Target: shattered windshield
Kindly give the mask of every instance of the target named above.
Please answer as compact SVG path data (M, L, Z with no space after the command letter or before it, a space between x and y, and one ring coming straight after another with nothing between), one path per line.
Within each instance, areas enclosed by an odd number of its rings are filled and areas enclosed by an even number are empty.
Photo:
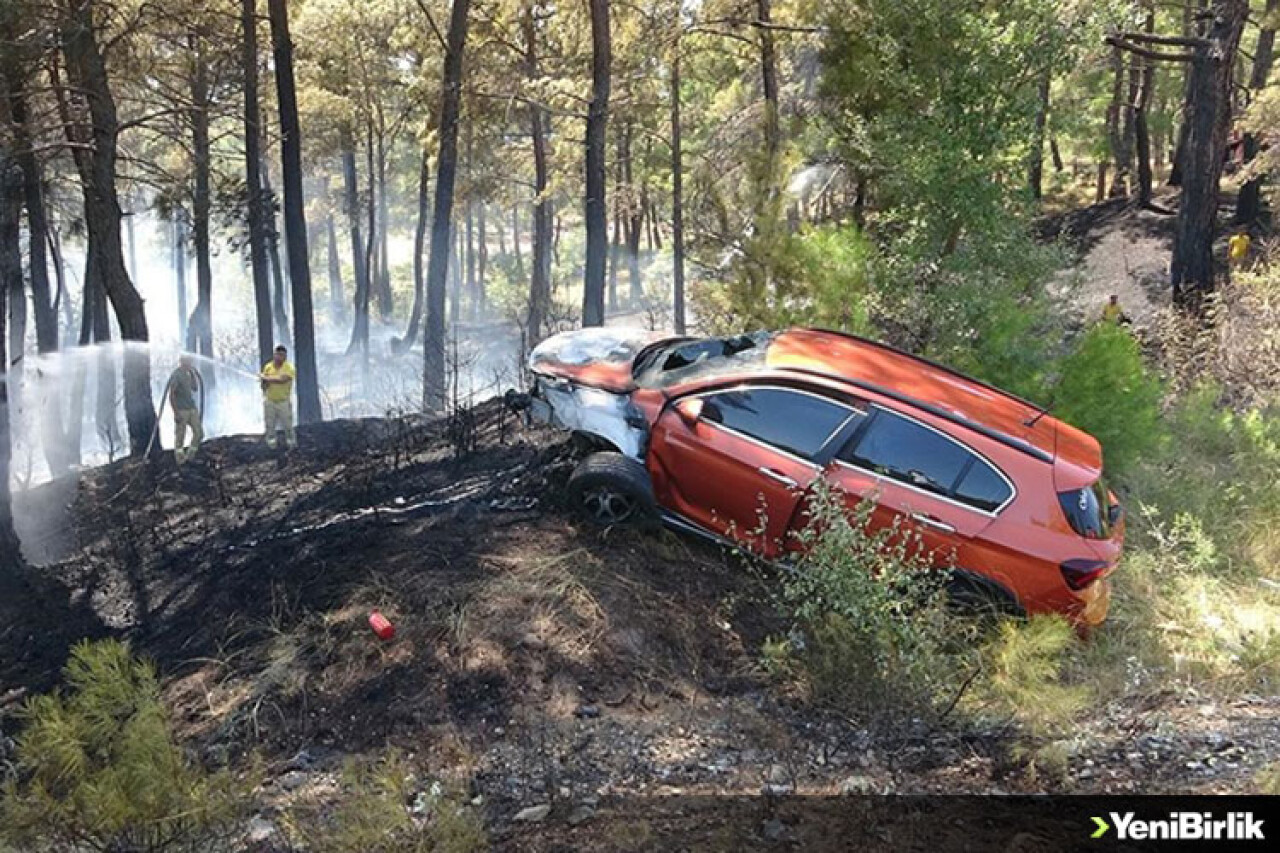
M774 335L770 332L761 331L735 336L681 340L654 346L640 355L633 368L633 376L640 387L667 387L674 384L742 370L746 367L763 363L768 344Z

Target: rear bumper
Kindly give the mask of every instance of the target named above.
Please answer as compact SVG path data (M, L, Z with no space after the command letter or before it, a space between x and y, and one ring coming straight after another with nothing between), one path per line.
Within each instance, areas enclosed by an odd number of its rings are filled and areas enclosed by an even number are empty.
M1076 615L1076 621L1082 628L1092 628L1102 624L1107 617L1111 598L1111 581L1107 578L1101 578L1078 593L1078 599L1082 604Z

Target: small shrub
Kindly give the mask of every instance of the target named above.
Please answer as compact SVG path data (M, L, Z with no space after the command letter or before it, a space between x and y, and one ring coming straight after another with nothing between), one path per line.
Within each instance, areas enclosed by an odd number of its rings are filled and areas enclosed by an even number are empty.
M1014 717L1033 732L1050 733L1063 730L1074 722L1092 697L1084 685L1066 683L1067 666L1080 643L1072 627L1060 617L1036 616L1024 622L1005 621L1001 626L998 634L983 651L984 673L978 692L981 701L998 712Z
M901 530L868 531L871 503L865 502L851 516L838 496L820 488L810 507L811 522L800 535L801 555L783 579L780 595L783 607L798 626L789 648L814 700L872 724L903 719L886 711L899 710L913 716L930 717L950 698L965 674L962 639L971 627L948 612L945 599L946 572L932 571L921 555L918 540ZM776 642L770 646L766 666L777 672L789 671L780 664L780 651Z
M1259 793L1270 796L1280 796L1280 762L1276 762L1263 769L1258 776L1258 785Z
M76 645L63 672L70 694L38 696L25 705L26 728L18 739L19 779L6 784L0 804L0 838L22 850L204 851L230 849L241 820L247 816L249 784L237 784L228 773L208 774L187 759L170 733L154 667L132 657L126 645L113 641Z
M293 831L313 853L468 853L486 848L487 841L479 815L462 804L436 782L424 790L418 790L413 772L401 753L393 751L375 760L352 760L344 771L344 796L331 810L321 803L295 807L287 817Z
M1144 363L1138 343L1126 330L1111 324L1098 324L1085 333L1074 350L1060 364L1061 375L1053 395L1053 407L1056 415L1091 434L1101 442L1107 470L1113 474L1126 471L1159 442L1163 432L1159 415L1163 391Z

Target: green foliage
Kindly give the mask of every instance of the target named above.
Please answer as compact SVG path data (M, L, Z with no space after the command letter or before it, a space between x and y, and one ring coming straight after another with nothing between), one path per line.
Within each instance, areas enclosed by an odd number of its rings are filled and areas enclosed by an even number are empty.
M246 814L249 786L237 783L228 773L208 774L188 760L170 734L154 667L132 657L127 646L115 641L76 645L63 673L70 695L45 695L30 700L24 709L27 725L18 742L19 780L6 785L0 805L0 837L22 850L93 849L143 851L174 850L205 851L228 848L239 821Z
M1045 294L1045 284L1065 263L1059 250L1035 240L1026 228L1012 221L990 231L968 235L954 253L935 260L911 254L905 244L885 253L878 278L882 284L880 325L889 337L905 337L908 347L1020 395L1034 399L1045 399L1046 377L1052 372L1063 325L1061 308Z
M867 331L875 248L856 227L827 225L792 233L781 232L747 240L743 254L732 264L732 272L723 288L703 288L693 293L699 314L708 318L717 331L738 331L806 324L857 332Z
M1280 409L1251 409L1239 413L1222 405L1223 390L1213 385L1201 385L1170 405L1163 423L1175 440L1143 460L1131 475L1132 489L1143 505L1142 522L1138 527L1139 543L1164 548L1170 533L1194 523L1210 537L1216 555L1210 564L1196 564L1199 571L1259 573L1272 578L1280 577L1280 533L1276 532L1280 514L1280 480L1262 473L1280 470Z
M766 664L778 672L802 672L815 700L872 724L901 719L884 713L895 709L916 717L936 714L958 682L963 667L954 650L969 627L949 613L945 600L946 573L930 570L921 555L917 539L900 530L869 531L871 505L865 502L851 515L838 495L819 489L810 508L811 522L800 535L802 554L781 583L781 602L804 638L790 643L792 660L788 662L775 642Z
M1079 640L1073 628L1060 617L1037 616L1025 622L1006 621L983 652L984 676L978 688L979 701L1000 712L1012 715L1034 732L1053 732L1068 729L1091 699L1091 693L1086 686L1066 682L1067 665L1079 649Z
M1008 202L1021 192L1021 183L998 180L1003 173L1022 174L1035 111L1036 83L1041 69L1054 62L1066 34L1057 24L1054 5L1027 0L996 4L966 0L862 0L835 3L827 8L829 29L824 46L822 89L827 118L846 159L875 177L882 193L884 213L907 237L935 247L955 242L960 230L987 230L1006 215Z
M1180 679L1217 693L1236 690L1267 691L1280 684L1280 587L1280 482L1259 473L1280 470L1280 414L1264 410L1234 411L1222 405L1223 391L1204 384L1170 403L1163 422L1173 440L1142 457L1124 480L1129 511L1127 554L1116 576L1112 618L1088 651L1089 662L1102 677L1108 668L1126 686Z
M1054 411L1057 416L1093 435L1102 443L1106 468L1114 474L1122 474L1159 443L1163 432L1160 420L1160 406L1163 394L1161 384L1145 365L1138 343L1125 329L1105 322L1090 328L1060 365L1060 377L1053 395Z
M288 816L293 830L313 853L469 853L487 848L487 840L480 817L437 784L416 794L414 772L400 752L394 750L374 760L351 760L345 769L342 800L332 810L295 808Z

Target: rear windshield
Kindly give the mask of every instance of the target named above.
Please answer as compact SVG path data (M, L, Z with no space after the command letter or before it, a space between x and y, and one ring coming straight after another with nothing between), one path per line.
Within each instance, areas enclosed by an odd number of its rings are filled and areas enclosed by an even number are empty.
M1082 536L1095 539L1108 539L1111 534L1109 490L1100 478L1092 484L1080 489L1057 493L1060 503L1073 530Z
M640 387L665 387L692 379L739 371L748 365L762 363L771 334L764 331L734 336L694 339L672 342L656 346L642 353L637 359L633 368L633 376Z

